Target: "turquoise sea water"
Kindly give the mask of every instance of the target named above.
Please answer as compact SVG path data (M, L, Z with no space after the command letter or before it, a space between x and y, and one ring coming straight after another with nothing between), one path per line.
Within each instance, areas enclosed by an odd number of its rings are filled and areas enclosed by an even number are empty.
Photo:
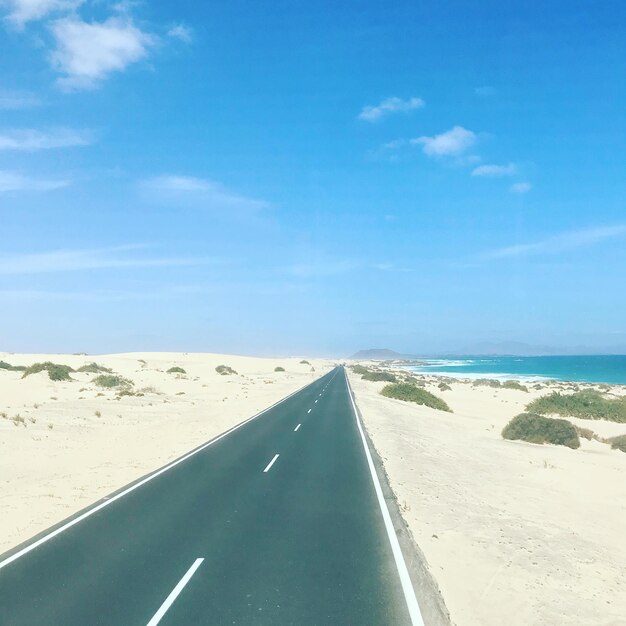
M591 356L545 356L535 357L507 356L497 357L475 356L448 358L423 358L424 365L409 367L412 371L428 374L467 378L524 379L529 380L552 379L583 382L619 384L626 384L626 355L595 355Z

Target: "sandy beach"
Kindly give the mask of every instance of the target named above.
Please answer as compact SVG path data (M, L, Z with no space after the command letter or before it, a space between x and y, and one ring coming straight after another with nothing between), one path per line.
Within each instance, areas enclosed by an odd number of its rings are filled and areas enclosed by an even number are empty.
M163 465L279 400L325 373L332 367L332 362L313 359L291 358L259 358L210 354L154 353L135 353L100 356L0 353L0 360L15 366L47 361L68 365L76 369L93 361L134 382L132 391L141 395L119 395L117 388L102 388L93 383L96 374L73 372L70 381L53 382L45 371L22 378L23 372L0 370L0 517L3 531L0 540L0 552L4 552L124 485ZM220 365L227 365L236 371L237 375L220 375L214 369ZM172 367L181 367L186 374L166 372ZM274 372L276 367L285 368L284 372Z
M533 399L554 390L568 390L569 384L549 383L540 390L522 391L473 386L470 381L448 381L452 390L441 392L436 377L421 377L429 391L444 399L455 412L449 413L381 396L382 382L369 382L350 372L349 377L367 429L381 457L405 519L440 588L453 622L459 626L521 626L536 625L617 626L626 624L626 484L624 477L626 454L597 441L581 439L580 449L502 440L501 429ZM626 434L626 424L594 420L573 419L569 420L604 437ZM626 393L624 388L612 388L613 392Z

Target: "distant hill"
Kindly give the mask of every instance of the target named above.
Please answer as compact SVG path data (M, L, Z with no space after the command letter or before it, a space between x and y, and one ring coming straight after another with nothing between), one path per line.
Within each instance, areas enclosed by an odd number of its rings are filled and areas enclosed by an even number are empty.
M393 360L406 358L406 355L401 354L389 349L368 349L364 350L361 350L352 355L350 358L360 360Z

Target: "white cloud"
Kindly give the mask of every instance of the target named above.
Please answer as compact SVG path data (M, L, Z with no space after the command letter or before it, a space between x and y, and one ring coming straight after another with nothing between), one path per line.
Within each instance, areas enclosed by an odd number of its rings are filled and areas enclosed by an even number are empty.
M0 193L4 192L25 191L46 191L53 190L69 186L70 182L67 180L61 180L39 179L30 177L14 171L0 170Z
M76 17L70 17L57 20L50 26L57 46L50 56L53 66L63 75L57 82L63 87L72 89L93 87L113 72L124 70L127 66L146 57L149 49L158 40L154 36L144 32L135 26L130 19L112 17L103 22L88 23Z
M88 131L81 131L62 128L45 131L41 131L30 129L11 130L4 133L0 132L0 150L10 150L33 151L57 148L80 146L89 145L93 141L92 133Z
M63 12L68 12L76 8L82 4L83 0L3 0L0 4L8 7L9 13L6 19L17 28L22 28L27 22L41 19L52 13Z
M484 164L477 167L472 171L472 176L491 177L511 176L517 172L517 167L514 163L510 163L506 165Z
M358 119L369 122L374 122L389 114L399 112L405 112L421 108L426 104L420 97L413 97L407 100L396 97L392 97L382 101L378 105L372 106L365 106L358 116Z
M516 193L521 194L529 192L533 186L527 182L520 182L515 184L511 185L510 190L512 193Z
M192 43L192 30L188 27L182 24L178 24L170 28L167 32L167 36L171 38L177 39L185 43Z
M429 156L456 156L461 154L476 143L478 137L475 133L460 126L456 126L451 129L438 135L432 137L424 136L411 140L411 143L423 145L423 152Z
M40 100L32 94L23 92L0 92L0 110L16 110L30 108L38 106L41 104Z
M27 274L81 271L99 269L164 267L200 265L221 262L216 259L202 257L198 258L182 257L153 257L149 258L129 257L126 253L146 248L142 245L126 245L116 247L89 249L63 249L46 252L8 255L0 256L0 274Z
M482 258L487 259L509 258L543 252L552 253L593 245L608 239L626 236L626 224L605 227L598 227L563 233L535 242L510 246L490 251L482 255Z
M194 177L174 175L163 175L144 180L140 183L140 187L154 198L167 200L187 198L193 199L195 203L208 208L220 208L249 209L253 210L265 208L269 205L264 201L239 195L225 188L220 184L214 181Z

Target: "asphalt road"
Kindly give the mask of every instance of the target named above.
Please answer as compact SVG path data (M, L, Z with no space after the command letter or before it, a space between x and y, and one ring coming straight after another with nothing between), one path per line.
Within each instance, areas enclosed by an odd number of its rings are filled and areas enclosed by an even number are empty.
M0 557L0 625L5 626L84 626L227 625L387 625L422 624L398 548L394 543L372 472L360 428L354 413L343 368L338 368L250 421L178 461Z

